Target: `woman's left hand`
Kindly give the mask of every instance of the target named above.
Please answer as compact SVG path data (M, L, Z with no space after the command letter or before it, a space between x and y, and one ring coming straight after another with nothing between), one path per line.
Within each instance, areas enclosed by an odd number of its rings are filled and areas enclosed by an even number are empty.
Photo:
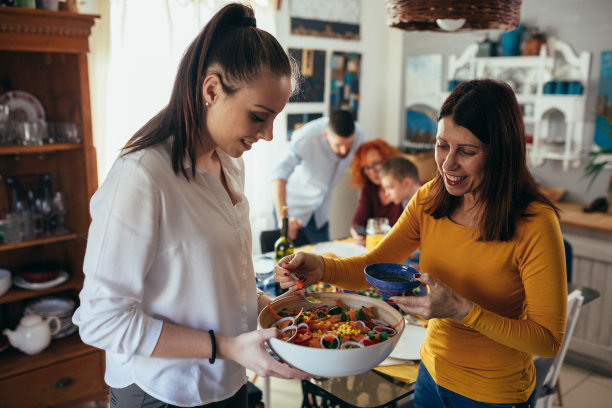
M428 274L419 274L414 276L423 284L427 286L427 295L422 297L414 296L394 296L389 299L396 303L404 312L420 316L425 319L438 318L451 318L459 322L472 310L472 302L460 296L453 291L441 281Z

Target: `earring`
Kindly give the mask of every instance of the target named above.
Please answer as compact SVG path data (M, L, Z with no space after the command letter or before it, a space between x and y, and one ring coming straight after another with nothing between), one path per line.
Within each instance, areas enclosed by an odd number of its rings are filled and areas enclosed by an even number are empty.
M210 105L209 102L206 102L205 105L207 107L211 106Z

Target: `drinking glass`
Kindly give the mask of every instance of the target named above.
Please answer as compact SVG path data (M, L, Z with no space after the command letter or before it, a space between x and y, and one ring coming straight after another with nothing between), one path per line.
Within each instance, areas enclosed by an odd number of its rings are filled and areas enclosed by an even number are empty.
M376 246L382 240L384 236L390 229L389 220L383 217L377 217L368 219L366 229L366 250L370 250Z
M274 280L274 270L275 261L272 257L264 255L253 256L254 269L257 287L272 297L276 296L275 292L276 284Z

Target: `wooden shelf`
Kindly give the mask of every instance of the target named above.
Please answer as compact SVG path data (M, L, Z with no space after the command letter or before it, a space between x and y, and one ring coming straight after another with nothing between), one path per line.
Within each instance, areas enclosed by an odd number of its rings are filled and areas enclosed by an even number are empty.
M98 349L87 345L81 342L79 335L76 333L63 338L52 341L49 347L39 354L33 355L27 355L19 350L11 347L2 353L2 364L0 364L0 380L7 377L26 371L34 370L43 367L58 363L78 356L97 351Z
M51 144L36 146L4 146L0 147L0 155L9 155L30 154L45 153L61 151L78 150L83 148L82 144L56 143L58 144Z
M24 289L14 286L6 293L2 296L0 296L0 305L17 301L38 297L45 295L51 294L73 289L79 289L82 285L82 279L71 275L67 281L60 285L45 289L33 290Z
M0 244L0 251L8 251L17 249L30 247L40 245L44 245L59 242L67 241L77 239L78 235L74 233L70 233L68 234L59 235L55 236L43 237L32 240L25 241L15 244Z

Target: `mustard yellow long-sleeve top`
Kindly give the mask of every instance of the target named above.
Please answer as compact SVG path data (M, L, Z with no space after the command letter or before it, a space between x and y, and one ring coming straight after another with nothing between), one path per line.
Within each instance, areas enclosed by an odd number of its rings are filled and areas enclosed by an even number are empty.
M533 355L552 357L560 350L565 330L567 287L563 241L557 217L551 207L537 202L531 203L527 211L534 216L523 219L517 226L515 235L511 241L478 241L478 230L457 224L447 218L437 220L425 213L421 201L429 192L430 184L423 186L409 204L393 228L375 249L363 256L348 258L324 258L325 269L322 281L355 290L369 287L363 272L365 265L377 262L403 262L417 247L421 247L420 270L441 280L458 294L473 302L472 311L459 323L449 318L430 319L425 340L420 352L422 360L437 384L474 400L491 403L518 403L526 401L535 387L535 371L532 361Z

